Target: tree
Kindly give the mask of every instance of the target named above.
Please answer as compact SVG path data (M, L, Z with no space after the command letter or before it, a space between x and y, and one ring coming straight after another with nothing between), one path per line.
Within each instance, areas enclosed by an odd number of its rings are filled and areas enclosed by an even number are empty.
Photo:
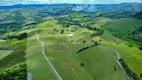
M81 63L80 66L83 67L84 65L85 64Z
M64 34L64 30L62 29L60 33L60 34Z
M140 75L141 79L142 77L142 72Z
M83 42L84 43L86 43L85 39Z
M93 28L96 32L97 28L96 27Z
M138 49L142 50L142 46Z

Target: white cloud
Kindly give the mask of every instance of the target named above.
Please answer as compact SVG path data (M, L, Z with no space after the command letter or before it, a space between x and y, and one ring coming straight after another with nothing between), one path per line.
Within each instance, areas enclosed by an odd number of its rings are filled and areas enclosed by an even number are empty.
M128 2L142 2L142 0L0 0L0 3L1 5L4 4L2 5L7 4L5 5L9 4L7 5L16 4L36 4L40 3L44 4L57 3L87 3L90 4L88 3L95 4L99 3L100 4L101 3L106 4L111 3L115 3Z

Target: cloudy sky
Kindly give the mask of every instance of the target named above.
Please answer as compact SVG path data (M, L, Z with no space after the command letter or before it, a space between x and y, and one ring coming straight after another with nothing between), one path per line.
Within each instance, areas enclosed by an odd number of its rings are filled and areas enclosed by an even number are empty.
M86 3L99 4L103 4L116 3L131 2L141 2L142 4L142 0L0 0L0 5L5 5L20 4L47 4L62 3L78 3L76 4L82 3Z

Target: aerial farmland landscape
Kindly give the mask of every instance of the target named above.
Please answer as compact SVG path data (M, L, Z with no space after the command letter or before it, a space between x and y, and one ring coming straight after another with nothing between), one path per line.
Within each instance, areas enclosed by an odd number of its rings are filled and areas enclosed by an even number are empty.
M142 80L142 0L78 0L25 0L21 1L17 0L1 0L0 3L0 80Z

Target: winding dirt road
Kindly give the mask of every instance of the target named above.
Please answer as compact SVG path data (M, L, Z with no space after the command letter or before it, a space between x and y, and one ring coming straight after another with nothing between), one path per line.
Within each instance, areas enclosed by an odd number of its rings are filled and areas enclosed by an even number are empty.
M118 61L117 62L120 67L121 68L123 72L126 76L128 79L129 80L135 80L129 75L128 75L125 69L122 65L119 60L121 59L120 54L116 51L112 49L113 52L116 53L117 57L118 57Z

